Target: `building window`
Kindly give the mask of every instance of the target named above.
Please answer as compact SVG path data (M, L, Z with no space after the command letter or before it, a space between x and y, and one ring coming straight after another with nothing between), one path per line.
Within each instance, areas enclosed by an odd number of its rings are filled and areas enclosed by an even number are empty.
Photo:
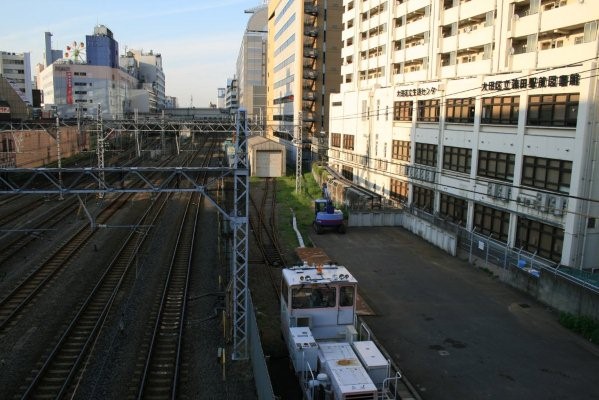
M386 171L387 169L388 163L386 160L376 159L375 162L375 169L379 170L380 171Z
M481 123L486 124L495 124L518 125L519 108L519 96L505 96L501 97L497 97L483 98Z
M331 147L341 148L341 134L339 133L331 133Z
M343 165L342 168L341 173L344 178L349 180L353 182L353 168L349 166Z
M499 210L491 207L487 207L480 204L475 204L474 209L474 223L473 225L477 232L490 236L494 239L499 240L503 242L507 242L508 237L510 214L509 212Z
M417 120L424 122L438 122L439 118L440 100L422 100L418 102L418 111Z
M572 168L572 161L534 157L530 156L524 156L522 176L521 184L538 188L565 193L569 193Z
M407 181L403 181L391 178L390 181L390 188L389 195L391 199L404 203L407 203L409 189L409 185Z
M412 117L413 101L395 101L394 104L394 121L412 121Z
M480 150L479 155L477 174L479 176L497 179L507 181L512 181L514 173L515 156L514 154Z
M405 161L410 161L410 145L411 145L410 141L393 140L392 143L392 156L391 154L392 159L400 160Z
M354 150L354 135L343 134L343 148L349 150Z
M437 163L437 145L432 144L420 143L416 143L415 148L415 163L420 164L436 167Z
M446 122L467 123L474 123L475 98L464 98L462 99L446 99Z
M529 101L527 119L527 125L540 126L557 126L576 127L577 113L578 115L579 94L560 94L556 95L538 95L529 97Z
M467 216L468 204L466 200L462 199L442 193L441 192L440 199L440 206L439 213L445 218L461 226L465 226L467 220Z
M449 146L444 146L443 151L443 169L446 169L459 172L469 173L471 168L472 150L468 148L455 147Z
M427 212L432 213L434 204L434 192L433 190L415 185L413 185L413 192L412 205L415 207Z
M535 254L541 257L552 260L559 263L561 260L564 236L564 230L560 228L552 226L528 219L520 216L518 220L517 235L515 245L518 248L522 248L527 251Z

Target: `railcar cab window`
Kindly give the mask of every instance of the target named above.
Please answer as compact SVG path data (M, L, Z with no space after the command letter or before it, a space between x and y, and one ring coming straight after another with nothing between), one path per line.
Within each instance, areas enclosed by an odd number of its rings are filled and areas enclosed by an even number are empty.
M354 305L355 298L355 291L354 286L344 286L340 287L340 295L339 306L342 307L349 307Z
M336 303L336 289L333 287L329 288L325 287L315 287L315 288L305 286L292 289L292 308L296 309L311 308L322 308L335 307Z

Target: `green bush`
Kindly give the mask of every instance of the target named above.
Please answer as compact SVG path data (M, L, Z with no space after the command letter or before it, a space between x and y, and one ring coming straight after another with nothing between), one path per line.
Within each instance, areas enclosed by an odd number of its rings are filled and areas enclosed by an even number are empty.
M562 312L559 316L559 320L560 324L594 343L599 343L599 321L596 320L587 316L578 316L570 313Z

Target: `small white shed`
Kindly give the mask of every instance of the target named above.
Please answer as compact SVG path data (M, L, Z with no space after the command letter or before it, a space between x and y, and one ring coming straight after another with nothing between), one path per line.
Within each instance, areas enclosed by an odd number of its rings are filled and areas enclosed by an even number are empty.
M286 161L286 155L285 146L262 136L252 136L248 138L248 145L250 169L250 175L260 177L280 177L285 175Z

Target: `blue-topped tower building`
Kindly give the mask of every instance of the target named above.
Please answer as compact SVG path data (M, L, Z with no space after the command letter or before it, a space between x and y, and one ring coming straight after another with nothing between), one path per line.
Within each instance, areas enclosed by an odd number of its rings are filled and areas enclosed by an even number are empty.
M119 68L119 61L118 42L113 37L112 31L103 25L98 25L94 27L94 35L86 35L86 44L87 62L89 65L104 66L115 68Z

